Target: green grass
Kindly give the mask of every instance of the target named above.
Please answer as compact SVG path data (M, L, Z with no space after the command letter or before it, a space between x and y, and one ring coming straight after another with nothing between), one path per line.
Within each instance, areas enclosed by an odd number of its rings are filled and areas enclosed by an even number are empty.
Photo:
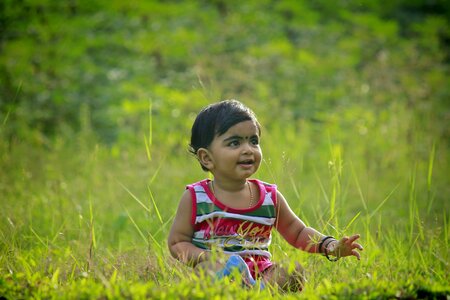
M60 137L52 141L36 139L36 142L2 139L0 151L2 209L0 215L0 295L8 299L25 298L107 298L264 299L268 297L298 297L292 294L283 295L274 290L243 290L237 283L225 282L220 289L209 279L194 277L190 269L173 260L168 253L166 240L179 198L186 184L207 176L184 149L170 145L156 146L151 129L142 144L132 145L118 144L111 147L96 143L88 129L71 139ZM338 139L333 127L323 128L322 133L315 128L304 126L300 133L290 126L278 127L264 129L262 144L266 161L256 176L263 180L276 183L287 198L292 208L305 222L327 234L338 236L359 232L364 249L361 261L351 258L332 263L320 256L307 254L291 248L275 231L271 248L276 261L292 262L297 259L306 267L309 281L300 298L397 298L404 299L427 298L444 298L449 296L449 215L447 197L447 168L439 161L447 161L447 152L443 141L435 140L425 145L398 143L392 148L387 146L391 139L389 135L380 140L363 136L352 139L352 131Z

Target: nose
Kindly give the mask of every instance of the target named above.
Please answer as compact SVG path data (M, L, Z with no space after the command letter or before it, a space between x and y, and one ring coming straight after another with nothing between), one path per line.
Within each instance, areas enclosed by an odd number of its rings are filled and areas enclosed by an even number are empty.
M247 142L243 144L243 146L242 153L245 154L249 154L253 152L252 145L251 147L250 142Z

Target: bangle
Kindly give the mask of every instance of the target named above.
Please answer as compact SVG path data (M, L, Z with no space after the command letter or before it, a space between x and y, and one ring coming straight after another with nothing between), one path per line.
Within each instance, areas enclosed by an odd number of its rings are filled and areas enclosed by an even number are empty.
M202 251L197 257L197 263L198 263L202 262L202 258L206 255L206 251Z
M330 261L334 262L340 259L338 258L340 257L330 258L328 255L327 247L326 246L324 250L325 256L329 261ZM326 245L328 246L331 242Z
M320 253L324 252L322 251L322 247L325 241L329 239L337 240L332 236L325 236L321 241L318 248L319 249L319 253Z
M336 239L332 239L327 243L325 245L325 242L323 246L324 250L327 250L327 248L329 245L330 244L335 241L338 241Z

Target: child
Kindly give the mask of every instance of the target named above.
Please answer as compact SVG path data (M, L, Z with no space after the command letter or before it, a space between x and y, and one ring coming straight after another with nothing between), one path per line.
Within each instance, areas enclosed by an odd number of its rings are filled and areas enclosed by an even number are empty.
M325 236L314 229L305 225L292 211L284 197L277 189L276 185L266 183L256 179L249 179L259 168L262 158L260 144L261 128L253 112L237 100L226 100L205 107L198 115L192 127L190 150L197 158L203 170L211 172L214 180L206 179L189 185L181 198L168 239L168 244L171 254L180 261L199 269L210 271L218 278L230 275L234 268L242 273L243 282L249 285L255 284L255 279L259 279L262 287L267 284L278 287L285 291L301 291L305 280L304 272L300 264L296 263L294 271L289 273L287 268L271 260L271 254L267 251L271 241L271 229L276 228L286 241L296 248L313 253L323 253L330 261L351 255L360 260L359 250L363 250L362 246L355 242L360 236L355 235L337 240L330 236ZM229 257L225 262L213 261L214 257L212 249L218 249Z

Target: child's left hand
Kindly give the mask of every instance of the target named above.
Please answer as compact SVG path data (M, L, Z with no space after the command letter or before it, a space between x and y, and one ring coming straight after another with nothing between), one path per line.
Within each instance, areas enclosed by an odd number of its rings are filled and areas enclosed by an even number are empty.
M355 256L359 261L360 259L360 254L357 250L361 251L364 249L363 248L360 244L355 242L361 236L358 234L356 234L349 237L344 237L339 240L335 242L330 244L327 248L328 248L328 253L333 255L337 257L338 258L348 256Z

